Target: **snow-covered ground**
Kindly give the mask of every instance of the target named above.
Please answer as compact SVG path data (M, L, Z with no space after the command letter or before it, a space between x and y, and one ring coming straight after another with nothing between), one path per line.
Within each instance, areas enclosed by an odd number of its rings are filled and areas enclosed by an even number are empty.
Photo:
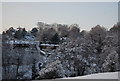
M88 75L82 76L73 77L61 78L64 79L118 79L118 73L120 72L108 72L104 73L100 73Z

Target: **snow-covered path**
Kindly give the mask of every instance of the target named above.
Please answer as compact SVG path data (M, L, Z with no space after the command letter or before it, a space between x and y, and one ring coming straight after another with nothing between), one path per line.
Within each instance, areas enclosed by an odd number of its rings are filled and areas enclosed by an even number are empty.
M64 79L118 79L118 75L120 72L108 72L104 73L100 73L88 75L82 76L73 77L61 78Z

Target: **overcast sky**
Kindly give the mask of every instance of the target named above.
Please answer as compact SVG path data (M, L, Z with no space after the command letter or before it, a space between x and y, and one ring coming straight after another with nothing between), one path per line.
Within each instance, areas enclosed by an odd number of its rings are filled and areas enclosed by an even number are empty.
M79 24L80 28L86 30L90 30L90 29L98 24L105 27L109 29L110 28L118 21L118 3L116 2L5 2L2 4L3 14L3 30L7 29L12 26L13 27L17 28L19 26L24 27L29 30L34 27L35 27L37 22L41 21L52 24L53 23L57 23L68 24L75 24L73 23Z

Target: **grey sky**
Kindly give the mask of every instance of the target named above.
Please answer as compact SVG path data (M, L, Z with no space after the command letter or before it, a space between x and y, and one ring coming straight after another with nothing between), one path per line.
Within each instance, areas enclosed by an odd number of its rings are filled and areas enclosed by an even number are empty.
M111 28L113 24L115 24L118 20L118 3L116 2L4 2L2 7L3 11L3 30L4 30L12 26L16 28L19 26L24 27L29 30L33 27L35 27L37 22L40 21L41 21L52 24L53 23L73 24L76 23L82 28L80 29L91 30L89 29L98 24L99 24L107 28Z

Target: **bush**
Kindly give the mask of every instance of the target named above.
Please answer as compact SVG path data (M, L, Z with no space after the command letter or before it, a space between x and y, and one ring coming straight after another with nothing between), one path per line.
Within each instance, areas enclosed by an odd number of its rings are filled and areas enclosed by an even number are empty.
M53 62L49 64L39 72L39 77L36 79L52 79L59 78L63 77L63 72L61 71L63 71L62 67L61 62L57 60L58 61Z

